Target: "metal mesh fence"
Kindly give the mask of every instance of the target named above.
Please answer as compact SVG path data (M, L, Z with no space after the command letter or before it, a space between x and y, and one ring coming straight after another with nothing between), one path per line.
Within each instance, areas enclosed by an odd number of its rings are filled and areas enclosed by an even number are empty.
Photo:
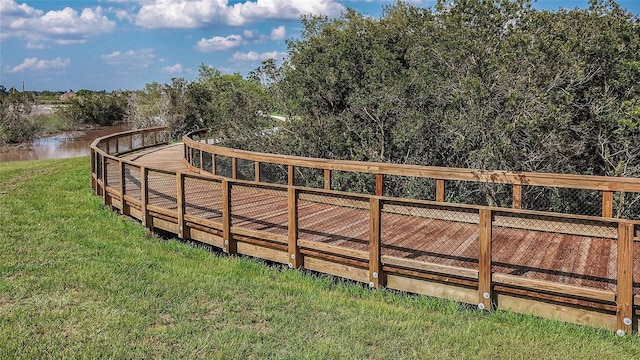
M629 219L633 219L635 220L640 219L640 193L624 192L615 192L613 195L613 216L618 218Z
M512 185L508 184L488 182L462 181L455 180L447 180L445 183L445 201L454 203L471 204L487 206L504 207L512 207Z
M186 175L184 181L184 196L185 214L195 216L203 219L220 222L222 221L222 188L221 181L212 179L205 179L193 177Z
M287 236L288 232L288 205L287 190L283 189L256 187L237 184L233 184L231 190L231 219L232 225L246 229L271 233L278 235Z
M98 179L101 179L103 174L103 156L99 153L96 152L95 158L96 166L95 164L96 170L96 175Z
M555 283L615 291L616 287L617 261L617 225L602 222L508 213L494 215L494 225L492 231L492 271L537 280L547 281Z
M382 255L414 260L428 263L474 269L478 270L479 242L479 218L478 211L474 209L458 209L444 206L403 203L383 203L381 221Z
M148 175L148 204L163 208L168 210L177 211L177 192L176 175L171 173L167 173L149 170Z
M250 160L242 159L236 159L237 174L236 175L237 179L243 180L254 181L255 179L255 162Z
M215 155L215 174L221 176L231 178L232 176L232 162L230 157L219 155Z
M207 152L203 152L202 154L203 160L203 170L208 172L211 173L213 172L212 165L213 167L213 156L212 154Z
M522 208L525 209L552 212L567 213L581 215L600 216L602 213L602 191L579 189L550 187L536 186L522 186Z
M323 188L324 184L324 170L315 168L301 167L296 166L294 169L294 185L296 186L316 188Z
M137 149L138 148L142 147L142 135L140 134L133 134L132 137L132 147Z
M158 131L156 136L157 138L158 143L164 143L168 142L168 132L166 131Z
M130 164L124 164L125 194L137 200L141 201L141 171L139 166Z
M376 178L375 174L365 173L360 173L341 171L332 171L331 176L331 189L334 190L373 195L375 194L376 184Z
M155 133L153 132L149 133L147 133L143 134L144 140L144 145L147 146L152 146L156 144Z
M640 295L640 226L635 225L634 230L633 257L633 293L636 295ZM636 306L640 305L640 304L636 304Z
M260 182L263 182L279 184L288 184L288 167L287 165L268 163L260 163Z
M436 179L407 176L389 175L384 175L384 196L397 197L415 199L430 200L434 201L436 198Z
M117 140L117 152L120 153L126 152L131 150L131 147L129 142L130 140L131 139L127 136L122 136L124 137L119 137Z
M191 166L198 168L200 168L201 164L201 158L200 160L201 155L200 150L193 148L191 148L191 152L190 161Z
M326 194L307 192L300 192L298 204L298 238L312 241L364 251L369 251L370 211L370 204L368 199L353 197L348 198Z
M110 158L106 158L106 169L107 173L106 182L107 182L106 186L119 191L120 186L119 165L118 161Z

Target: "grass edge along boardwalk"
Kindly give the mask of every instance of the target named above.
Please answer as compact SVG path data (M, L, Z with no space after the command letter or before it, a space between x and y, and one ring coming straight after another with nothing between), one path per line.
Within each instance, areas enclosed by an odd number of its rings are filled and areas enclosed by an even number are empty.
M163 127L124 133L96 140L92 147L92 184L105 203L143 222L147 227L163 229L184 238L208 243L230 254L243 254L367 283L372 287L385 286L389 288L447 298L476 305L481 309L504 309L610 329L621 335L630 333L638 327L634 301L634 253L639 251L636 232L638 222L612 217L615 208L612 199L620 199L619 193L640 192L640 183L637 179L551 174L494 172L310 159L253 153L213 146L199 133L184 137L183 162L169 158L154 146L165 144L167 136ZM526 200L522 189L526 186L573 188L595 192L601 199L601 217L520 209ZM513 188L513 207L509 208L445 202L445 181L465 181L507 185ZM435 178L435 202L384 197L384 177L396 175ZM346 193L332 189L332 172L350 172L372 174L375 184L375 194ZM324 187L314 188L295 186L295 167L313 168L324 175ZM170 167L141 163L146 156L134 155L136 162L115 156L151 147L151 158ZM285 169L280 183L263 182L265 165L276 165L270 171ZM239 179L239 167L248 163L256 179ZM433 235L435 221L444 226ZM170 152L177 154L174 144Z
M283 267L271 267L246 257L227 257L203 247L178 241L157 239L136 223L109 211L91 191L86 176L89 166L89 158L72 159L0 163L0 338L0 359L92 358L314 358L319 359L336 358L477 358L510 359L538 358L575 359L588 358L621 359L636 358L640 352L640 343L636 337L616 337L610 332L501 311L487 313L471 310L455 302L370 289L323 276L313 276Z

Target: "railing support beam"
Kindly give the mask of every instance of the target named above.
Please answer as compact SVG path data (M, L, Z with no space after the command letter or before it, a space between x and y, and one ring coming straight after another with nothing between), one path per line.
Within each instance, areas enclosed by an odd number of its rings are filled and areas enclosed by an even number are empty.
M616 316L617 320L617 334L620 335L630 334L633 329L633 253L634 225L630 223L620 223L618 227L618 260L617 283L617 296L616 300L617 306Z
M479 218L479 266L478 289L479 297L478 308L486 310L490 310L493 308L492 303L491 253L492 231L492 211L488 208L480 208Z
M288 187L288 246L289 268L299 268L303 263L302 255L300 254L297 242L298 238L298 191L293 187Z
M381 256L381 206L380 199L376 197L372 197L370 200L370 228L369 251L369 286L372 288L377 288L382 285L384 285L384 279L382 271Z

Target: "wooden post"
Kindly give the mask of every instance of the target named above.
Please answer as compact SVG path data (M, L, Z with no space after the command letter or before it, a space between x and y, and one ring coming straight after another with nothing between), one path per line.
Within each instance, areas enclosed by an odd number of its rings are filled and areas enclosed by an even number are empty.
M298 235L298 191L293 187L288 187L288 243L289 265L290 268L298 268L303 264L297 243Z
M439 202L444 202L445 196L445 181L442 179L437 179L436 182L436 201Z
M513 189L512 194L513 192L512 201L512 207L515 209L521 209L522 203L522 185L520 184L513 184Z
M91 186L95 193L97 194L97 175L96 170L95 155L95 151L91 148L90 149L91 172Z
M123 215L127 215L125 204L125 172L123 160L119 159L119 179L120 184L119 188L121 204L121 212Z
M380 199L372 197L370 200L370 228L369 251L369 286L372 288L377 288L381 285L384 285L381 260L381 212Z
M223 251L229 255L233 255L237 253L237 245L233 238L231 231L231 186L228 180L224 179L222 181L222 212L223 240L224 242L223 247Z
M130 134L128 137L128 143L129 151L133 151L133 134Z
M260 163L259 161L255 161L254 164L255 182L260 182Z
M331 170L329 169L325 169L324 172L324 189L327 190L331 190Z
M185 236L185 227L184 214L185 210L184 201L184 174L179 172L176 173L177 195L177 214L178 212L177 220L179 228L178 229L178 237L184 240Z
M478 287L479 299L478 308L482 310L492 310L492 304L491 263L492 220L492 211L488 208L480 208L479 231L479 270Z
M141 221L144 226L152 230L152 221L148 213L147 207L148 203L148 169L142 165L141 170L141 209L142 217Z
M288 165L287 170L288 174L287 183L289 186L293 186L294 184L294 166L292 165Z
M634 225L630 223L620 223L618 227L618 261L617 284L617 296L616 300L617 308L617 335L631 334L633 327L633 251Z
M102 190L103 200L104 204L107 204L107 185L108 187L107 180L107 160L103 155L101 158L102 164L102 185L103 183Z
M204 164L203 161L203 154L202 150L200 150L200 154L199 159L200 160L199 167L200 170L204 170L203 165Z
M232 179L237 179L237 158L233 157L232 159L231 157L232 167L231 171L232 173Z
M383 174L376 174L376 186L375 195L379 196L383 196L384 190L384 181Z
M216 154L214 153L212 153L212 173L213 175L217 175L216 170Z
M603 191L602 194L602 217L609 217L607 218L613 217L613 192L611 191Z

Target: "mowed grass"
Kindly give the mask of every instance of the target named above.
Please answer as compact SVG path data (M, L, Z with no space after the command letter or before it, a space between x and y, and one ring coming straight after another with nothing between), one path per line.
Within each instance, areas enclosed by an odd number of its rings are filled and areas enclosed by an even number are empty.
M362 286L268 264L246 258L230 258L203 247L174 240L163 240L151 235L137 223L118 216L102 205L100 199L91 194L88 157L64 160L0 163L0 358L292 358L471 359L625 359L640 358L640 340L637 336L617 337L611 332L503 312L483 313L452 302L381 290L371 291Z

